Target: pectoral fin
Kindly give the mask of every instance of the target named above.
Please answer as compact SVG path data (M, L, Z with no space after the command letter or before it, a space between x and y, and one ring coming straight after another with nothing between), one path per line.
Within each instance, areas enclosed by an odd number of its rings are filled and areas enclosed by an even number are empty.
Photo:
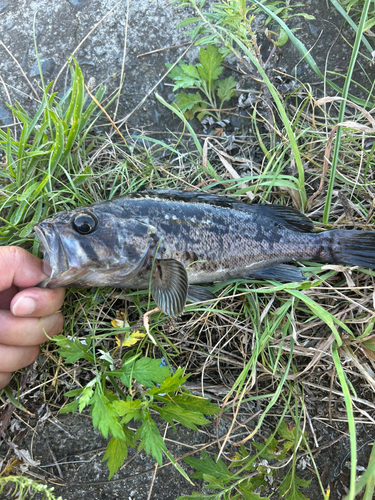
M166 315L174 317L182 313L186 303L188 290L188 279L186 271L183 265L175 259L166 259L164 260L156 260L153 269L151 283L151 293L157 305Z

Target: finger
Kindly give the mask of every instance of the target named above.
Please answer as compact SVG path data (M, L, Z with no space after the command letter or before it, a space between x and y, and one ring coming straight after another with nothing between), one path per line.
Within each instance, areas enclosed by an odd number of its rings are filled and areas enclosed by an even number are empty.
M6 290L2 292L0 292L0 309L9 309L10 307L11 301L18 291L18 287L14 285L11 286L11 287Z
M48 340L48 338L60 333L63 327L63 317L61 313L56 313L46 317L40 318L30 318L16 317L9 311L0 311L0 322L1 326L0 333L0 344L11 346L36 346ZM0 371L8 371L3 368L0 361Z
M7 386L9 383L11 379L12 375L12 373L0 373L0 390Z
M51 289L28 288L16 294L11 302L10 309L15 316L24 316L38 317L47 316L55 312L60 309L64 301L65 289L61 288Z
M43 261L39 259L20 247L12 246L7 247L0 247L0 266L1 270L0 281L0 291L10 288L12 284L25 288L34 286L44 279L48 277L43 271Z
M0 364L2 372L12 372L29 365L34 362L38 355L39 350L38 346L24 347L19 347L4 345L0 345Z

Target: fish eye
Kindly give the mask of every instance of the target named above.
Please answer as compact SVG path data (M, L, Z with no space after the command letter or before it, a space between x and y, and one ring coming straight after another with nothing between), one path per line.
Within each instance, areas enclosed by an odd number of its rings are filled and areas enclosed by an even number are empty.
M83 234L90 234L96 229L98 222L95 216L91 214L85 213L86 214L81 214L77 215L73 221L73 227L78 233Z

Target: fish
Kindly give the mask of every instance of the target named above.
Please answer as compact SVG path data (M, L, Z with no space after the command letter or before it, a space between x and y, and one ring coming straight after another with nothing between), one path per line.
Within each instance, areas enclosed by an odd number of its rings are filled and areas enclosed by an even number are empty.
M167 316L175 317L182 314L187 301L198 302L217 298L209 289L201 285L238 278L256 278L295 282L306 280L303 269L287 263L298 261L309 261L375 268L375 232L356 230L330 230L314 233L314 224L308 217L292 207L274 204L248 204L237 200L203 192L188 192L173 190L154 190L137 193L55 214L34 227L43 255L45 272L50 276L38 285L43 288L69 287L84 288L108 286L133 289L149 289L156 304Z

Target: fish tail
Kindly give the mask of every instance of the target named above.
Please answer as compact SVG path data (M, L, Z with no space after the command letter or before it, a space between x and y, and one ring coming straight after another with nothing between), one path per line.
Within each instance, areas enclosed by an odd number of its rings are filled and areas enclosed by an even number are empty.
M319 260L326 262L371 268L375 268L375 232L369 231L345 230L332 230L320 234L321 240Z

